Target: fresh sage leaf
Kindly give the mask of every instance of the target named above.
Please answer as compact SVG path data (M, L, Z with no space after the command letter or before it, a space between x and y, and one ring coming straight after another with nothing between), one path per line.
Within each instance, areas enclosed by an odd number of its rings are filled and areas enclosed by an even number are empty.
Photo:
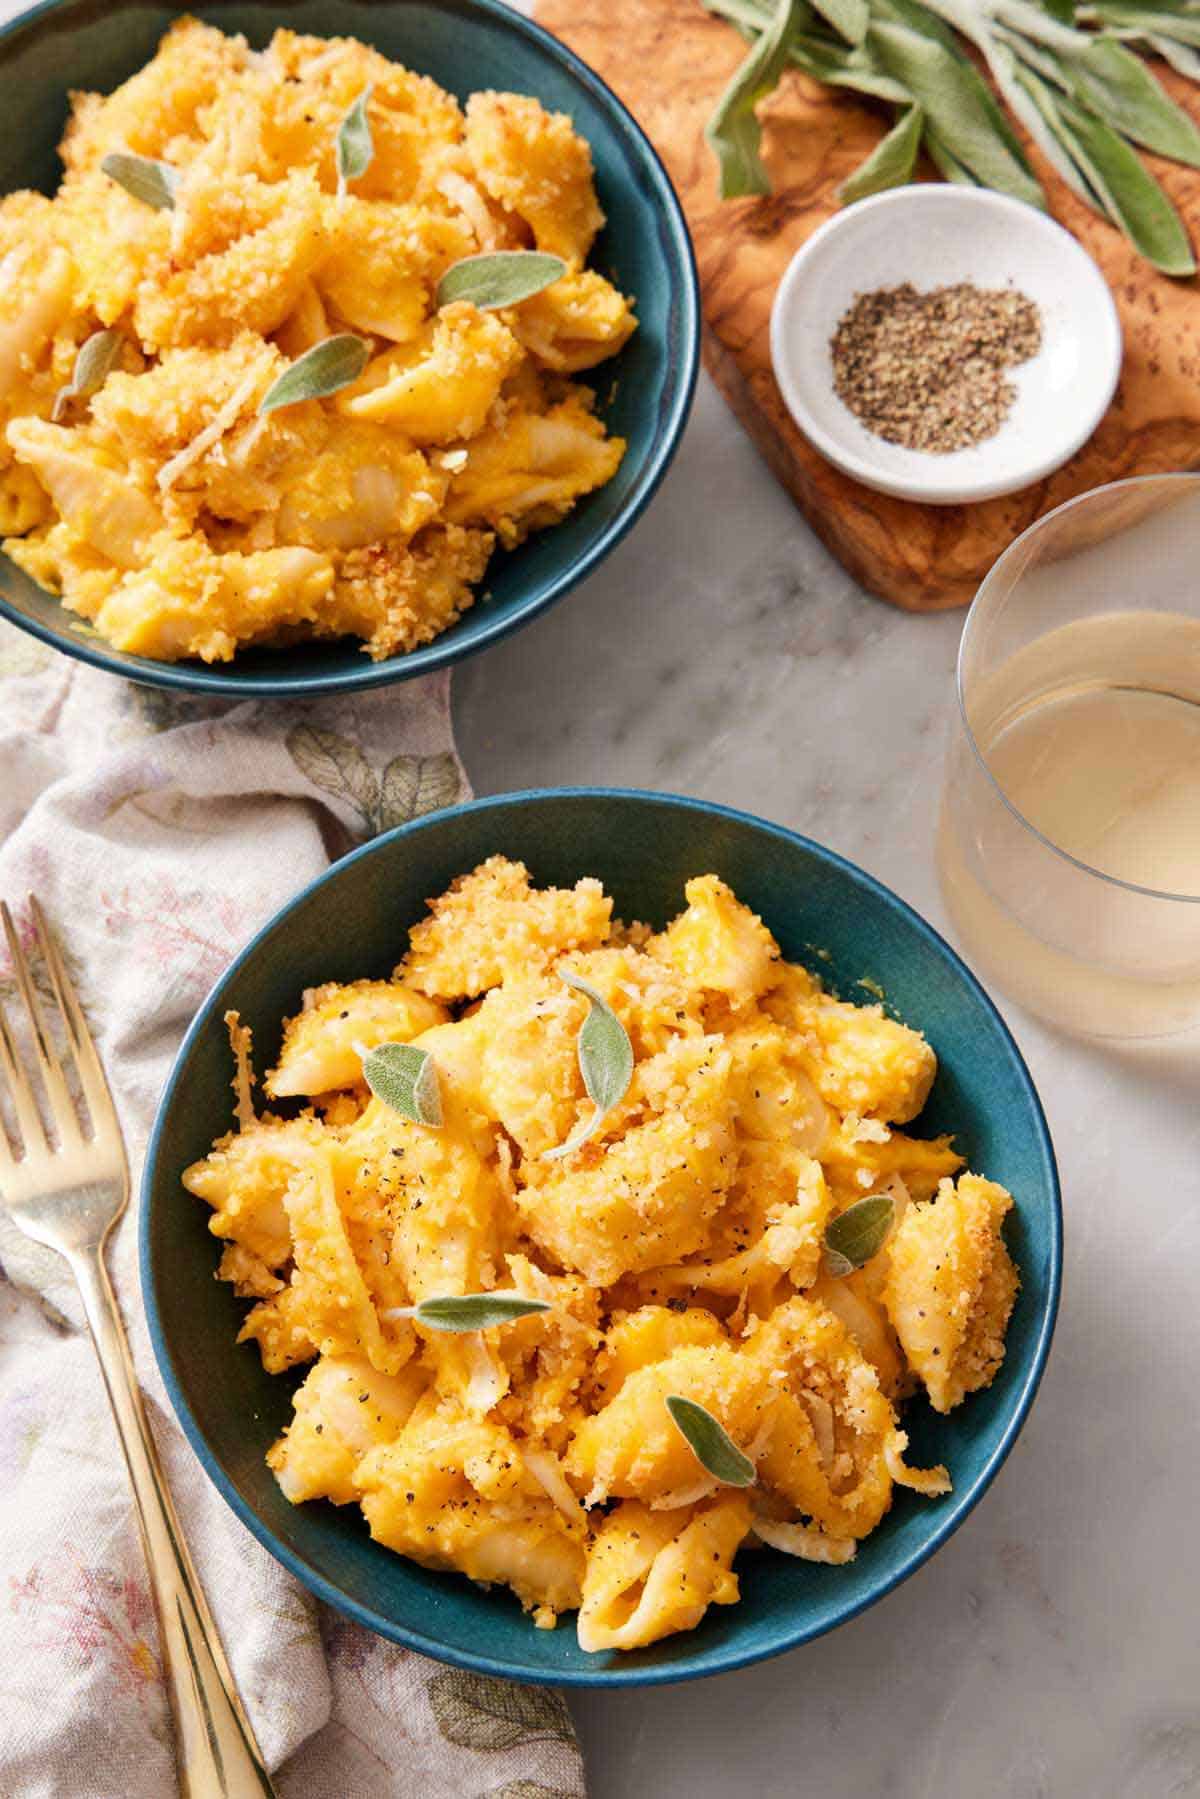
M997 24L994 37L1008 46L1023 65L1035 71L1044 80L1066 95L1070 92L1071 84L1070 79L1063 65L1054 54L1019 34ZM986 43L988 38L982 37L979 42Z
M279 375L259 404L260 415L305 401L329 396L354 382L362 374L370 355L370 346L356 334L344 333L323 340L302 355Z
M976 29L973 39L984 55L988 69L1006 105L1059 176L1073 192L1100 213L1111 216L1110 210L1063 143L1056 124L1050 115L1032 95L1021 79L1023 69L1049 68L1052 80L1067 84L1052 55L999 25L994 31Z
M873 54L865 44L847 51L821 40L798 34L791 40L789 54L792 65L824 85L844 88L903 106L912 105L912 97L904 86L882 70Z
M625 1028L616 1014L595 988L569 969L559 969L560 977L568 987L583 994L590 1002L590 1011L580 1031L577 1044L578 1063L588 1095L602 1112L607 1112L623 1099L630 1083L634 1062L633 1049Z
M868 0L810 0L811 6L829 22L843 39L853 45L861 44L866 36L870 15Z
M1194 167L1200 167L1200 131L1135 54L1114 40L1098 38L1069 63L1076 99L1119 133L1164 156Z
M1003 110L948 26L951 22L971 41L982 49L985 35L979 27L980 14L973 0L872 0L873 11L880 19L903 25L939 44L959 65L960 79L988 123L1026 174L1032 175L1032 168L1022 143Z
M922 137L924 115L921 107L913 106L906 111L873 151L839 189L839 198L844 205L879 192L904 185L911 181Z
M902 25L930 38L958 58L964 57L962 49L949 25L964 31L970 22L975 0L901 0L871 0L872 19Z
M1155 34L1147 40L1151 49L1179 73L1194 81L1200 82L1200 49L1185 41Z
M437 289L436 304L439 308L456 301L469 301L481 310L491 310L520 303L553 284L566 273L566 263L559 256L533 251L503 251L473 255L455 262L443 275Z
M595 988L567 968L560 968L557 972L566 985L589 999L590 1009L577 1037L577 1061L587 1094L593 1103L594 1111L564 1143L545 1152L546 1159L558 1159L574 1151L593 1136L604 1118L626 1095L632 1076L634 1061L633 1048L625 1028L616 1014Z
M892 1227L895 1215L895 1201L887 1193L867 1197L854 1203L830 1222L825 1233L825 1250L829 1271L838 1276L849 1274L869 1261L882 1247Z
M70 382L59 390L54 400L51 418L58 423L65 414L71 399L89 397L100 389L120 360L124 343L122 335L115 330L106 329L91 334L80 347L76 355Z
M1064 106L1060 108L1085 169L1114 212L1127 236L1141 255L1165 274L1177 277L1194 275L1197 265L1187 231L1167 195L1122 136L1084 110Z
M933 127L926 121L923 145L944 179L954 184L972 187L982 186L966 167L957 160L942 141Z
M384 1043L369 1051L362 1059L363 1074L370 1091L392 1109L416 1123L435 1127L442 1126L443 1114L436 1065L429 1052L407 1043Z
M933 39L898 25L873 22L869 36L887 70L909 88L947 149L982 184L1044 209L1046 200L1038 183L998 133L978 95L981 78Z
M1062 95L1046 81L1042 80L1028 64L1018 66L1014 61L1013 77L1017 95L1023 96L1030 113L1030 133L1070 188L1119 229L1123 229L1120 218L1092 163L1071 131L1061 112ZM1026 115L1014 102L1014 111L1019 118Z
M981 40L989 71L1006 104L1062 180L1082 199L1098 211L1105 212L1103 204L1057 136L1053 127L1022 83L1016 53L1006 34L997 33Z
M426 1299L411 1307L399 1308L391 1315L411 1318L431 1329L451 1333L461 1333L487 1329L551 1310L549 1302L509 1291L496 1291L457 1296L439 1296Z
M1159 0L1154 4L1147 4L1145 0L1104 0L1103 4L1088 9L1090 15L1112 35L1133 40L1151 41L1153 36L1161 35L1183 45L1200 46L1200 11L1187 11L1181 6L1166 6Z
M671 1418L702 1467L722 1484L742 1488L754 1485L756 1478L755 1465L735 1444L715 1417L703 1405L682 1395L673 1394L666 1397L666 1406Z
M823 36L797 31L788 40L788 56L793 64L822 84L858 91L901 105L911 104L911 97L903 87L883 72L865 42L842 44ZM727 20L753 42L770 23L771 12L748 0L702 0L707 10Z
M110 152L101 159L100 169L133 197L156 210L173 210L179 172L166 163L129 152Z
M929 37L957 56L964 55L963 48L950 25L961 31L964 22L957 16L960 6L971 6L971 0L934 0L886 0L870 0L871 22L899 24Z
M1185 227L1163 190L1127 142L1102 121L1058 95L1026 68L1019 76L1108 213L1147 261L1168 275L1184 278L1196 272L1196 261Z
M1068 56L1088 43L1088 36L1058 19L1053 9L1042 4L1040 0L988 0L987 12L1031 40ZM926 0L926 3L944 7L948 0Z
M367 109L372 87L369 83L359 95L342 120L337 133L335 151L338 182L337 193L339 198L346 194L348 182L364 174L373 159L374 149Z
M807 0L778 0L772 19L731 79L705 127L705 137L719 159L721 197L726 198L769 193L770 181L760 156L761 132L755 109L759 102L772 92L789 61L789 40L808 14Z
M1195 46L1200 45L1200 12L1180 4L1168 5L1158 0L1102 0L1102 4L1086 8L1089 19L1105 27L1113 35L1149 41L1152 34L1161 34L1179 43Z

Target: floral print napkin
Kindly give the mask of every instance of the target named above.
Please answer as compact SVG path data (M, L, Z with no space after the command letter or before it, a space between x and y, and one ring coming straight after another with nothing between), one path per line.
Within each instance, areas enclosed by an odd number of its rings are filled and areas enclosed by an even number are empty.
M92 1021L127 1136L135 1183L154 1108L182 1032L215 978L255 929L326 863L369 835L469 794L452 742L445 675L368 695L292 704L193 699L137 687L68 659L0 622L0 888L27 934L26 894L34 889L59 929ZM8 1799L163 1799L175 1790L171 1727L160 1677L154 1614L118 1443L66 1266L18 1236L0 1216L0 1588L0 1792ZM141 1318L132 1206L108 1256L167 1474L240 1687L284 1799L581 1799L585 1787L578 1748L562 1697L447 1668L387 1643L318 1604L245 1531L211 1487L170 1415ZM11 968L0 959L0 1000L16 1014Z

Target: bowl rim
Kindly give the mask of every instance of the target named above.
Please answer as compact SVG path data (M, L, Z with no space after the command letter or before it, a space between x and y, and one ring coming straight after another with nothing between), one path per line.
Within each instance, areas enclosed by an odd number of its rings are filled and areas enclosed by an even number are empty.
M900 896L852 862L806 836L741 809L682 795L616 787L575 786L532 789L486 796L432 812L371 839L307 883L256 932L210 989L182 1040L160 1100L146 1150L137 1205L138 1268L148 1329L157 1365L177 1419L207 1475L244 1526L304 1587L344 1616L384 1637L445 1663L521 1684L601 1688L668 1685L728 1672L768 1659L829 1633L884 1598L925 1564L961 1525L986 1493L1024 1426L1046 1367L1060 1303L1063 1249L1061 1190L1054 1149L1043 1107L1020 1049L993 1000L946 939ZM564 798L637 801L734 821L806 851L849 877L852 883L899 914L947 961L975 1000L991 1015L1030 1107L1051 1205L1047 1300L1032 1353L1001 1436L972 1485L951 1496L951 1508L920 1545L887 1571L873 1590L846 1607L835 1620L821 1624L799 1622L771 1643L739 1649L735 1644L711 1653L709 1665L548 1670L517 1667L486 1653L449 1649L417 1628L399 1625L350 1597L297 1552L282 1544L225 1474L193 1416L170 1357L158 1301L148 1230L163 1134L196 1041L223 1003L224 990L254 958L262 942L351 864L376 854L386 842L419 837L421 832L455 817L515 805L535 805Z
M1099 265L1079 240L1048 213L1014 197L989 190L939 182L914 182L862 199L828 217L794 253L780 281L772 307L770 322L771 367L791 419L818 451L845 474L876 491L904 500L940 505L967 504L1007 495L1037 483L1064 465L1091 438L1109 408L1119 379L1124 355L1123 333L1114 297ZM927 480L895 475L867 460L819 422L810 409L802 388L792 378L784 342L785 321L803 309L802 284L813 258L830 238L851 234L871 211L911 208L928 204L980 210L1006 215L1014 226L1043 237L1059 267L1073 259L1080 281L1092 282L1107 328L1096 353L1104 378L1097 383L1091 405L1081 410L1076 428L1050 451L1011 466L1010 473L951 478L937 472L938 457L930 458L931 471Z
M531 43L560 64L610 118L639 154L650 177L652 210L657 235L669 245L679 270L674 299L680 312L674 352L667 359L673 382L656 430L656 440L625 505L568 567L554 575L536 601L520 601L510 616L489 619L480 599L467 615L488 620L469 646L448 641L449 631L405 654L374 663L365 656L342 674L236 674L236 656L224 675L203 664L156 662L146 657L127 662L64 623L60 629L29 616L0 592L0 617L65 655L137 684L231 699L309 697L335 693L372 691L439 671L487 649L524 626L580 585L625 537L649 505L675 455L692 406L699 374L701 306L696 258L681 203L662 160L645 131L609 85L571 49L542 26L498 0L452 0ZM0 47L36 21L70 6L75 0L42 0L0 24ZM438 10L448 10L448 0L424 0Z

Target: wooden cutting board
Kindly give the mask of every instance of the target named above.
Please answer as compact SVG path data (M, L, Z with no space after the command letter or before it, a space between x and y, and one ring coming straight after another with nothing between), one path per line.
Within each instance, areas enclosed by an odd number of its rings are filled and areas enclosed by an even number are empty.
M795 249L837 208L836 189L883 135L884 114L849 96L835 95L792 70L762 109L765 157L775 188L767 198L720 201L715 162L702 136L706 117L746 49L740 35L693 0L536 0L535 16L607 80L646 130L671 174L692 230L703 290L706 364L736 415L832 552L867 588L903 608L925 611L966 604L1000 552L1038 516L1084 490L1121 477L1200 466L1200 292L1195 279L1183 283L1160 276L1134 255L1122 236L1074 197L1035 152L1032 156L1056 217L1076 235L1101 266L1116 296L1125 336L1125 369L1113 404L1092 440L1060 472L1013 496L966 506L933 507L877 494L837 471L803 438L788 416L771 371L768 335L773 292ZM1148 159L1200 244L1200 172ZM1165 84L1200 117L1195 87L1156 64Z

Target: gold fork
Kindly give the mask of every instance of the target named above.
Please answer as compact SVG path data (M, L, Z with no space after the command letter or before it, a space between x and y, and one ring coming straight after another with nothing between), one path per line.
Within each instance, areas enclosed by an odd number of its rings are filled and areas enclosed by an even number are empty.
M65 1257L77 1282L124 1453L157 1610L166 1682L176 1727L180 1790L186 1799L259 1799L274 1793L183 1536L149 1429L126 1337L103 1257L106 1239L129 1201L129 1178L122 1131L82 1007L43 911L31 895L30 903L37 939L89 1117L91 1134L86 1136L63 1067L49 1034L28 963L6 904L0 901L0 913L56 1140L46 1133L34 1089L0 1005L0 1092L6 1084L17 1126L13 1145L0 1116L0 1199L22 1232Z

